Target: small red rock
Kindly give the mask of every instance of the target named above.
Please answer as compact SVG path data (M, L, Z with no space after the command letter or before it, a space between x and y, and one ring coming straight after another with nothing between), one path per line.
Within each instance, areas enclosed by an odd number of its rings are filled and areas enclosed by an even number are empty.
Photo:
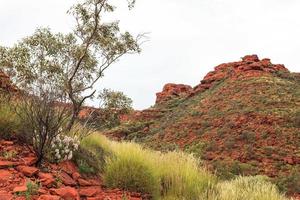
M37 159L36 157L26 157L24 158L23 158L25 165L30 166L36 163Z
M63 183L64 184L68 186L73 186L77 185L76 181L71 178L67 173L63 172L61 172L60 175L60 177Z
M61 198L59 196L53 195L42 195L37 199L40 200L60 200Z
M77 172L75 172L72 174L72 178L76 181L82 176Z
M17 165L20 163L8 161L0 161L0 169L2 169L12 167Z
M38 178L39 177L41 182L43 186L49 187L55 183L55 180L52 174L48 173L43 173L39 172L38 174Z
M90 182L87 180L80 178L78 180L79 185L82 186L91 186L92 185L91 182Z
M57 195L66 200L80 200L79 194L77 190L75 188L69 187L61 187L63 188L56 189L52 189L51 188L50 193L53 194Z
M25 186L20 186L16 187L13 189L13 193L26 192L27 190L26 184Z
M99 188L95 187L89 187L87 188L81 188L78 190L80 195L80 196L85 197L93 197L97 194L102 192L101 188L97 187Z
M16 169L22 173L26 176L28 177L32 177L33 176L39 172L39 169L35 168L36 167L22 166L18 166Z
M10 193L6 191L0 191L0 200L12 200L13 199L13 195Z
M71 175L76 172L78 172L76 165L72 162L70 161L66 161L59 163L59 168L70 175Z

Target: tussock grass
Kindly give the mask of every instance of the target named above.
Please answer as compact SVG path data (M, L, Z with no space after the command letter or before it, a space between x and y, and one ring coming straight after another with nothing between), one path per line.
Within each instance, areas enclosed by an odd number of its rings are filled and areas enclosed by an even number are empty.
M140 146L136 144L132 143L121 143L111 142L112 151L115 153L112 157L107 159L107 161L104 173L104 182L108 187L117 188L121 188L126 190L147 193L154 197L158 197L159 193L159 179L158 174L152 161L153 155L148 151L144 149Z
M107 152L113 153L108 157L107 156L103 174L104 182L108 187L125 189L130 191L134 191L148 193L155 199L161 198L176 199L195 199L206 192L207 188L216 183L216 178L204 169L199 168L199 162L191 155L180 152L172 152L164 154L146 149L139 145L131 142L118 142L110 141L102 135L96 133L83 140L82 144L84 148L94 148L94 146L100 146Z
M167 200L288 200L283 195L279 193L275 185L267 181L265 177L260 176L252 177L239 177L230 181L218 182L217 178L202 167L198 160L192 155L177 151L166 153L162 153L144 148L142 146L132 142L117 142L109 140L104 136L96 132L83 140L81 145L83 149L99 155L99 149L101 149L104 157L104 162L97 162L103 169L102 173L105 185L112 188L119 188L131 191L151 194L152 199Z
M182 152L170 152L165 154L161 154L161 157L158 169L160 176L161 183L162 189L162 195L166 199L182 199L191 200L196 199L199 195L204 198L206 193L208 189L214 186L216 182L216 178L204 169L199 167L199 161L194 157L190 154L187 154Z
M271 183L267 181L266 177L262 176L255 176L251 177L238 177L235 179L231 181L226 181L222 182L217 185L217 195L215 195L214 200L286 200L288 199L281 194L280 194L276 186Z

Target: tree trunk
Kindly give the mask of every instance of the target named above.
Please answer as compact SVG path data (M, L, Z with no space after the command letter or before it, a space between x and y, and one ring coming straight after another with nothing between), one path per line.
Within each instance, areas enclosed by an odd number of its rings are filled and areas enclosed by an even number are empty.
M80 106L73 104L73 109L71 118L67 126L67 131L70 131L75 123L76 120L80 111Z
M40 167L44 157L44 154L42 153L41 152L38 156L37 160L35 164L36 167Z

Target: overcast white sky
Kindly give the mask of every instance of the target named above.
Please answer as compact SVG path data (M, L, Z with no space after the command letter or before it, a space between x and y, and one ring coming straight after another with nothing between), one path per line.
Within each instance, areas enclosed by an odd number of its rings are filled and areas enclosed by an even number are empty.
M119 6L116 15L121 21L121 27L135 34L142 32L151 32L149 42L143 45L143 52L139 55L131 55L123 58L106 72L105 78L96 86L100 89L104 87L122 91L134 100L134 108L139 109L146 108L154 104L156 92L161 91L164 84L170 82L194 85L198 84L205 74L213 69L213 67L221 63L239 60L239 58L247 54L257 54L261 57L270 57L274 63L284 63L291 71L300 72L300 0L294 0L167 0L138 0L135 9L129 12L125 4L126 0L114 0ZM37 26L50 26L54 31L69 32L72 27L72 21L66 12L70 6L76 2L75 0L0 0L0 45L8 46L25 36L32 34Z

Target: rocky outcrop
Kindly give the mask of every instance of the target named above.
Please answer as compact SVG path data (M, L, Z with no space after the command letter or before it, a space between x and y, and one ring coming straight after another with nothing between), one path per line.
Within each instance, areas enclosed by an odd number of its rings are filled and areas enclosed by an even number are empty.
M260 76L263 74L268 74L274 73L278 71L283 71L287 72L288 71L283 65L279 64L272 64L269 58L267 58L260 60L257 55L247 55L242 58L242 61L226 63L216 66L214 71L208 73L201 82L201 83L193 88L193 94L204 91L211 88L214 84L227 78L234 78L240 76Z
M13 85L11 81L9 76L5 74L1 69L0 72L0 90L3 90L7 92L17 92L17 90L18 90L16 86Z
M164 86L163 91L156 94L157 97L156 102L158 104L169 100L175 97L187 97L195 95L197 93L202 92L211 88L215 84L227 78L235 78L241 76L260 76L263 74L270 74L275 73L280 71L283 72L288 72L284 65L278 64L272 64L270 59L266 58L260 60L257 55L248 55L243 57L241 61L221 64L215 67L214 71L209 72L200 83L193 88L191 86L180 84L173 84L169 83Z
M193 91L192 87L188 85L180 84L168 83L170 84L166 84L163 88L163 91L156 94L156 103L159 103L167 101L175 97L185 97L189 96L192 92Z

